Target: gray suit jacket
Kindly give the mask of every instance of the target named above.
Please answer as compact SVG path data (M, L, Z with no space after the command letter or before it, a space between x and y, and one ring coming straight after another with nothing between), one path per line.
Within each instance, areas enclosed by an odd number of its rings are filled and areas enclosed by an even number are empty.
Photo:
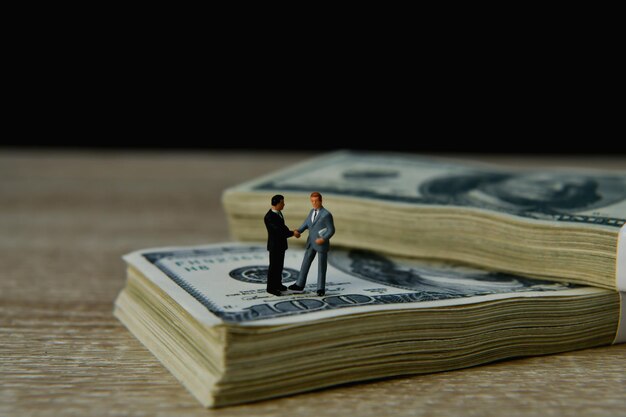
M302 225L298 230L301 233L308 229L309 231L309 235L307 239L306 248L307 249L311 248L319 252L328 252L330 246L329 243L330 238L335 234L335 229L332 214L322 206L319 211L314 223L310 221L314 210L312 209ZM319 245L314 241L320 237L324 238L325 242L321 245Z

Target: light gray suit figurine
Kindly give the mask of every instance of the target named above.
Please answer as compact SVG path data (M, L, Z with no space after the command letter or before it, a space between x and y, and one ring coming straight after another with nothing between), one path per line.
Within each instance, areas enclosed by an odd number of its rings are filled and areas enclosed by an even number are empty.
M327 257L330 247L329 240L335 234L335 229L332 214L322 206L322 195L318 192L313 192L310 197L313 208L301 226L297 229L300 234L308 229L309 233L306 244L304 256L298 279L295 284L289 286L289 290L299 291L303 291L311 264L317 254L318 257L318 269L317 292L318 296L323 296L325 293L325 288L327 264Z

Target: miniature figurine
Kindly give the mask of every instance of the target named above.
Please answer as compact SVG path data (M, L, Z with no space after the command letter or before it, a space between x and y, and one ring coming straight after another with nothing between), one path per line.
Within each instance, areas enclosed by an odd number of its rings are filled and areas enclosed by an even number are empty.
M318 192L313 192L310 196L311 203L313 207L303 224L296 231L301 233L308 229L309 233L304 256L298 279L295 284L289 286L289 290L299 291L303 291L305 286L309 269L313 260L317 253L318 259L318 269L317 292L318 296L323 296L325 293L325 288L327 264L327 257L330 246L329 240L335 234L335 229L332 214L322 206L322 195Z
M286 227L282 211L285 205L284 196L280 195L274 195L271 200L271 208L264 217L264 221L268 232L267 250L269 251L269 265L267 277L267 292L274 295L280 296L282 291L288 290L282 283L282 275L284 264L285 251L288 249L287 238L293 236L300 237L300 232L296 230L291 231Z

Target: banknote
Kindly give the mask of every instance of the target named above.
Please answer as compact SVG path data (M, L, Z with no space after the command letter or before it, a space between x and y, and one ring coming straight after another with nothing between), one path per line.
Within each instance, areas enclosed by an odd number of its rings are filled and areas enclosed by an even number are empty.
M264 245L237 243L226 243L202 246L146 249L128 254L123 258L131 268L160 288L201 322L210 325L222 323L245 326L286 324L323 319L340 315L397 309L408 309L452 306L518 297L567 296L609 291L603 289L541 280L443 263L393 257L362 250L338 249L330 251L329 255L325 297L316 296L316 282L309 283L302 294L286 292L279 297L266 292L268 253ZM289 249L286 253L283 274L283 285L295 283L304 254L303 250ZM314 278L317 274L315 262L310 273Z
M453 206L492 211L533 219L597 225L620 228L626 224L626 171L570 170L555 169L542 171L505 168L482 164L404 154L379 154L345 151L337 151L241 185L238 190L266 191L272 193L320 191L323 195L332 194L348 197L412 205Z

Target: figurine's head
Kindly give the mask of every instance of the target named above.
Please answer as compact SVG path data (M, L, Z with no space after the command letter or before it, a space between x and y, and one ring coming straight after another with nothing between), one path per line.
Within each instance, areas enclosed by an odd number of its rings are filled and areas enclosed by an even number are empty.
M310 196L311 203L314 209L318 209L322 207L322 195L318 192L312 192Z
M284 195L276 195L272 197L271 202L272 208L279 211L283 209L285 205L284 199Z

